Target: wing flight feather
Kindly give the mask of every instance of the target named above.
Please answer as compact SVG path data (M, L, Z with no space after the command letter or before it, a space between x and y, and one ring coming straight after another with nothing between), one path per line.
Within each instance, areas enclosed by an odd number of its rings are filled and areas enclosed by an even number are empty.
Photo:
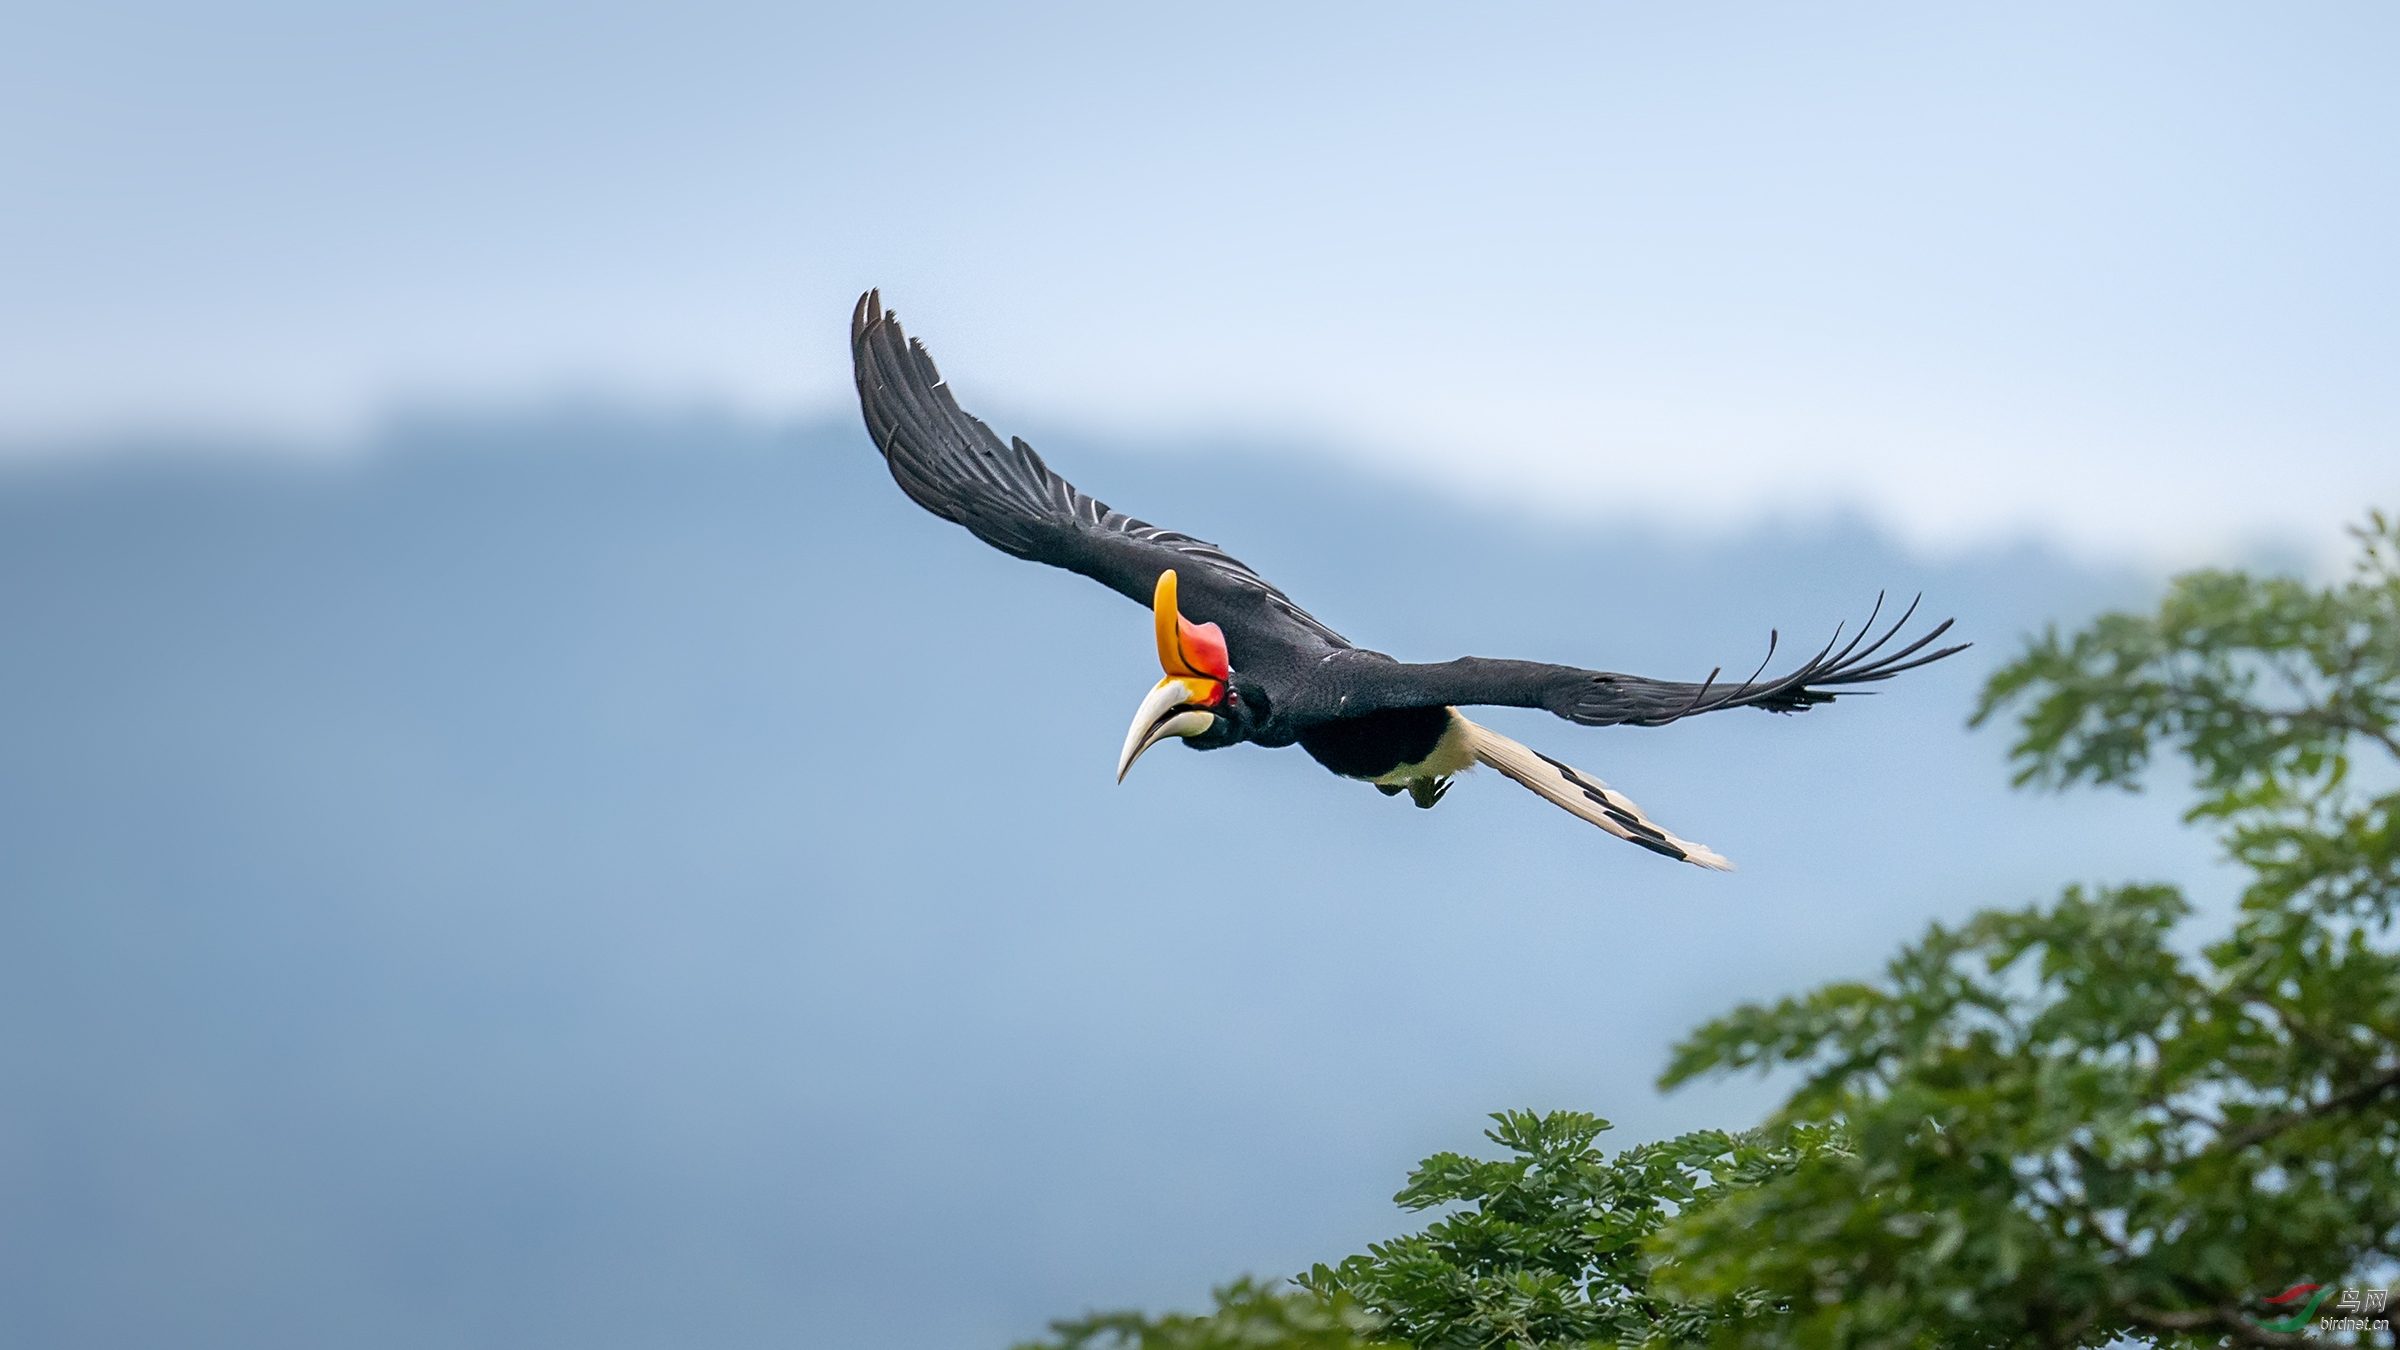
M1818 652L1784 675L1761 679L1780 641L1771 633L1767 657L1746 681L1718 683L1719 670L1700 683L1679 682L1544 663L1469 657L1441 664L1356 663L1346 711L1352 713L1388 708L1473 705L1539 707L1578 724L1660 726L1698 714L1742 706L1794 713L1966 650L1967 643L1927 650L1954 625L1947 619L1917 638L1886 652L1915 613L1916 604L1870 641L1883 604L1880 595L1874 612L1845 646L1842 627Z
M865 422L898 485L918 504L1008 554L1081 573L1147 606L1160 571L1173 566L1185 581L1185 594L1199 600L1193 617L1223 623L1238 645L1244 636L1347 649L1351 644L1297 605L1252 569L1212 543L1155 526L1110 508L1053 472L1021 437L1004 443L984 422L962 411L922 343L906 338L894 313L882 309L879 292L870 291L857 302L852 325L854 372ZM1211 595L1231 603L1206 613Z

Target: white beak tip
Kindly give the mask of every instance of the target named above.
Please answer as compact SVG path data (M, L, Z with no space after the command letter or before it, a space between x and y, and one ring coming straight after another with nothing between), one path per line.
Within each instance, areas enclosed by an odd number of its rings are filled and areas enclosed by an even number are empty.
M1117 769L1117 782L1121 784L1133 765L1149 748L1170 737L1190 737L1204 733L1214 725L1215 715L1196 710L1164 715L1191 694L1180 681L1163 680L1145 700L1128 732Z

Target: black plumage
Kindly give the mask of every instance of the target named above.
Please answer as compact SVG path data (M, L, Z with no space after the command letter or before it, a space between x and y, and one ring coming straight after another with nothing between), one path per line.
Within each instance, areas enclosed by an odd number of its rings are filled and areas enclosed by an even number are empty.
M1425 763L1455 719L1458 705L1539 707L1579 724L1659 726L1692 715L1739 706L1794 713L1954 653L1960 646L1926 650L1952 626L1947 621L1888 652L1915 607L1875 637L1875 615L1846 646L1837 638L1785 675L1732 682L1674 682L1539 662L1468 657L1437 664L1408 664L1351 643L1217 545L1137 520L1088 496L1054 473L1022 438L1003 443L984 423L961 410L921 343L909 340L873 291L860 299L851 322L854 369L865 423L900 487L917 503L1009 554L1079 572L1141 603L1151 603L1163 571L1175 570L1183 615L1221 627L1232 668L1228 688L1208 731L1187 737L1199 749L1246 742L1269 746L1299 744L1336 774L1373 780ZM1480 758L1557 801L1552 785L1530 782L1533 774L1484 753ZM1671 854L1637 828L1625 837ZM1593 779L1576 793L1608 792Z

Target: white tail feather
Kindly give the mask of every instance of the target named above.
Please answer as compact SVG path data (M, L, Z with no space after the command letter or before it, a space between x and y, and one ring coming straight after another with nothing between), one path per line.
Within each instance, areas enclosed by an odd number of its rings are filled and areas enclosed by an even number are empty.
M1732 872L1733 864L1707 847L1681 839L1656 826L1638 806L1599 780L1466 719L1453 710L1453 718L1466 729L1476 759L1573 814L1626 841L1704 868Z

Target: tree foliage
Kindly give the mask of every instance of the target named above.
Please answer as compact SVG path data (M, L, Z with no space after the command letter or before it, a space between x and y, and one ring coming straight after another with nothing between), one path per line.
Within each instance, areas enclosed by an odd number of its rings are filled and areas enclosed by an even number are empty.
M2170 939L2189 907L2171 887L2070 888L2055 905L1980 915L1956 930L1937 926L1893 961L1881 985L1841 985L1718 1018L1679 1046L1664 1082L1780 1063L1805 1075L1779 1119L1844 1121L1857 1143L1675 1224L1658 1246L1662 1287L1688 1299L1761 1288L1785 1311L1735 1328L1734 1343L1825 1346L2096 1345L2121 1337L2279 1344L2300 1338L2260 1328L2252 1300L2302 1281L2334 1283L2387 1271L2400 1239L2400 959L2393 954L2395 774L2400 774L2400 532L2380 516L2365 530L2355 579L2327 590L2213 570L2180 577L2154 615L2110 614L2065 641L2051 631L1990 679L1976 720L2022 706L2015 756L2024 782L2136 787L2162 744L2191 762L2202 797L2191 818L2213 825L2249 878L2232 931L2189 957Z
M1232 1286L1213 1316L1060 1323L1061 1346L1082 1347L1103 1330L1140 1349L1396 1344L1431 1349L1704 1344L1857 1348L2300 1343L2301 1334L2268 1329L2258 1299L2298 1283L2387 1282L2400 1251L2400 957L2391 938L2400 866L2400 528L2379 514L2361 531L2356 575L2331 588L2215 570L2178 577L2153 615L2107 614L2069 637L2046 631L1988 682L1974 722L2015 711L2020 785L2140 788L2162 749L2189 762L2199 797L2188 819L2215 832L2248 879L2232 928L2194 950L2186 898L2169 886L2070 887L2054 902L1931 927L1872 983L1842 983L1712 1020L1676 1048L1662 1086L1744 1070L1787 1069L1800 1084L1762 1131L1694 1134L1605 1156L1593 1145L1607 1123L1580 1113L1502 1113L1488 1136L1514 1155L1496 1162L1443 1153L1425 1161L1396 1200L1411 1211L1457 1206L1422 1230L1301 1276L1296 1289Z
M1204 1315L1170 1314L1152 1317L1136 1312L1097 1313L1052 1323L1053 1339L1024 1346L1019 1350L1383 1350L1400 1348L1376 1335L1383 1318L1344 1295L1285 1289L1244 1278L1214 1291L1215 1310Z
M1414 1212L1457 1206L1421 1231L1299 1275L1290 1290L1239 1282L1217 1292L1218 1312L1198 1317L1117 1312L1053 1324L1055 1339L1019 1350L1345 1350L1386 1345L1436 1350L1555 1345L1703 1345L1722 1324L1760 1311L1760 1299L1747 1291L1698 1300L1661 1298L1651 1287L1650 1239L1676 1214L1698 1214L1720 1199L1788 1172L1802 1159L1844 1147L1841 1128L1803 1125L1774 1134L1704 1131L1620 1151L1612 1160L1596 1143L1610 1123L1586 1112L1495 1112L1486 1136L1513 1156L1491 1161L1445 1151L1422 1161L1394 1202Z
M1353 1298L1382 1315L1384 1335L1423 1350L1469 1350L1489 1346L1580 1344L1703 1344L1717 1324L1755 1310L1756 1296L1744 1289L1692 1300L1664 1300L1651 1287L1647 1242L1672 1215L1699 1213L1722 1197L1787 1172L1803 1157L1840 1146L1839 1131L1807 1126L1779 1137L1707 1131L1625 1149L1612 1162L1593 1143L1610 1124L1588 1113L1497 1112L1487 1137L1515 1155L1495 1162L1445 1152L1423 1161L1394 1200L1410 1211L1462 1205L1418 1233L1375 1246L1334 1266L1317 1265L1299 1281L1309 1291Z

